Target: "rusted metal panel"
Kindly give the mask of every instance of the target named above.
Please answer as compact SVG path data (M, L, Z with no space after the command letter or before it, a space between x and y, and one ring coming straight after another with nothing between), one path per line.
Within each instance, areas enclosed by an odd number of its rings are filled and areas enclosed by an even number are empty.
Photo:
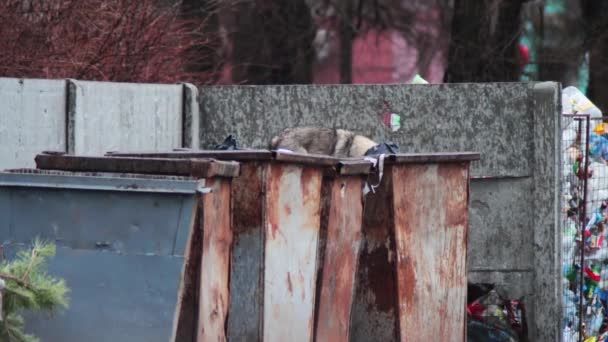
M320 223L322 169L278 163L269 165L267 184L265 235L264 306L263 336L265 342L280 341L311 341L313 334L317 251Z
M378 188L375 193L368 193L365 197L363 220L363 243L360 254L356 280L356 293L353 304L350 336L350 340L359 342L376 341L398 341L396 273L395 271L394 232L392 198L392 174L389 169L393 166L388 166ZM377 180L373 178L372 182L376 184Z
M225 329L230 299L229 290L229 279L230 253L232 241L230 206L230 181L219 179L207 180L206 185L212 188L212 192L202 197L204 212L203 242L200 280L198 337L197 341L201 342L212 341L226 341Z
M368 161L364 160L341 160L338 165L338 171L340 175L365 175L370 173L372 169L372 163Z
M273 156L276 161L291 163L296 164L316 166L335 166L340 159L325 155L310 154L291 152L273 151Z
M241 175L233 179L232 187L233 229L233 244L231 264L230 283L231 298L227 329L229 341L261 341L262 337L263 271L264 259L264 204L266 171L269 163L253 161L242 164Z
M397 165L392 168L397 271L400 341L466 341L466 323L465 310L467 289L466 276L466 264L468 216L467 208L468 204L468 163L448 163L450 164L404 165Z
M361 239L362 215L362 188L363 180L359 177L340 177L332 181L329 215L327 226L327 235L324 254L320 290L320 297L317 310L318 314L316 328L316 341L349 341L350 317L354 291L356 269Z
M69 171L90 172L140 173L145 174L156 174L190 176L203 178L219 176L226 177L233 177L239 175L239 164L235 162L217 161L209 159L179 159L157 158L123 157L95 157L48 154L40 154L35 157L37 168Z

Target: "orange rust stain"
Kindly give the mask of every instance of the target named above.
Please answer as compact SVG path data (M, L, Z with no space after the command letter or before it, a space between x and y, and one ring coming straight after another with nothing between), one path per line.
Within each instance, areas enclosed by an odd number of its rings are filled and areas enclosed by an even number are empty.
M225 340L225 334L224 327L226 323L229 300L228 284L230 255L232 240L230 205L230 185L229 181L222 179L209 180L208 186L213 188L214 192L202 196L202 202L204 209L202 213L204 226L203 233L203 244L200 282L200 311L199 322L200 332L199 339ZM202 330L203 326L207 329Z
M287 275L287 282L288 290L290 294L293 294L293 289L291 280L290 276L290 272L288 272Z
M414 308L415 303L417 298L416 293L416 273L415 271L416 267L415 263L408 258L404 258L404 262L400 263L399 267L401 271L398 277L399 296L403 300L403 304L405 304L406 308L410 309Z
M423 214L420 209L420 202L414 194L423 192L422 188L426 187L426 184L422 184L417 181L419 175L427 171L427 166L418 165L407 167L400 166L393 169L394 174L393 179L397 180L395 184L394 192L394 218L397 259L397 284L401 311L404 307L408 311L414 309L417 298L416 293L416 255L410 256L410 248L407 246L413 246L416 242L414 236L411 236L420 228L415 226L418 221L418 217ZM431 212L432 208L428 208L427 212ZM407 313L401 312L402 315Z
M303 200L303 205L305 209L309 214L305 218L307 221L304 227L310 227L316 230L320 230L320 216L322 208L321 198L322 184L322 171L318 168L304 167L301 174L300 183Z
M467 221L468 213L467 209L468 201L466 192L468 168L466 164L458 163L447 163L438 165L438 176L443 188L443 190L447 192L443 199L445 199L446 225L449 229L458 226L465 225Z
M277 235L279 227L279 218L280 214L277 206L279 201L281 180L284 171L285 165L279 164L271 164L268 171L267 184L266 204L267 210L267 217L271 239L275 239Z
M314 168L310 167L303 167L301 177L301 181L303 200L305 204L309 201L311 197L314 198L318 198L319 196L318 191L311 194L310 190L310 185L312 181L318 181L314 178L320 177L320 171Z
M205 209L204 212L204 231L203 250L208 250L213 243L213 248L217 249L220 254L224 255L230 252L232 240L232 234L230 222L231 218L229 203L230 195L230 186L228 182L218 180L213 183L214 191L213 195L203 195L203 201Z
M255 162L241 164L241 175L233 179L232 184L233 230L236 234L253 230L261 229L263 225L263 196L265 191L264 186L264 178L267 167L268 166Z
M291 215L292 211L291 207L289 206L291 205L285 204L284 206L284 210L286 215Z

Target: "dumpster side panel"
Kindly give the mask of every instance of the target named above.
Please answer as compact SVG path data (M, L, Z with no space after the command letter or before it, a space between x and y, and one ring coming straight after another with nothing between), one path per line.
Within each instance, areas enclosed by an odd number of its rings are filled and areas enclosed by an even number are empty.
M264 242L264 211L265 179L267 167L267 163L250 162L241 164L241 175L233 179L232 194L231 193L233 212L233 247L231 259L230 292L235 295L231 296L230 305L230 312L228 316L228 339L232 341L257 341L261 340L263 288L262 283L263 278Z
M177 237L190 228L196 197L192 194L94 190L92 186L85 190L70 188L48 188L36 186L5 185L0 186L0 204L5 201L9 215L0 220L0 238L6 251L28 245L36 236L57 243L57 255L49 260L49 274L65 279L69 288L70 308L50 318L45 314L27 314L26 329L47 341L135 341L166 341L171 338L181 273L184 261L184 248ZM172 189L172 182L166 182L167 189Z
M398 334L396 317L397 311L397 294L395 272L395 262L393 224L392 196L391 192L392 176L391 172L387 169L376 192L367 194L365 198L363 224L363 243L360 254L356 280L356 292L353 309L350 335L351 341L396 341ZM377 184L374 179L372 184Z
M13 188L4 188L11 196L10 204L14 212L10 226L15 228L11 231L11 237L17 241L28 242L35 236L57 241L58 244L78 249L93 249L100 248L123 253L149 253L161 255L183 255L186 241L177 241L176 237L180 235L180 230L188 231L188 222L181 221L182 214L190 214L186 206L193 205L191 196L170 196L158 194L110 192L99 192L84 190ZM150 210L145 218L143 212L133 215L135 208ZM34 213L35 215L15 214L23 210Z
M230 299L228 287L229 277L230 252L232 241L232 235L230 217L230 182L222 179L214 179L206 185L212 188L211 194L202 197L204 212L203 240L200 282L200 304L198 341L226 341L225 329Z
M91 250L77 250L58 246L56 255L48 261L49 274L64 279L69 289L70 306L66 311L62 311L53 316L43 313L25 315L26 331L40 337L44 341L63 341L67 342L88 341L95 342L110 341L165 342L170 340L181 267L184 261L183 257L171 256L127 255Z
M320 198L322 175L322 169L282 164L271 164L268 177L266 206L267 213L265 250L264 291L264 324L263 329L264 341L311 341L313 332L315 295L317 247L320 227L320 213L321 207Z
M401 341L465 341L465 312L467 288L466 277L466 245L468 218L467 206L468 200L468 169L466 164L433 164L429 165L409 165L393 166L393 174L398 291L399 295L399 312Z
M355 277L361 239L362 215L362 179L358 177L341 177L333 181L331 195L325 254L324 255L321 286L321 292L318 311L316 337L317 341L348 341L351 310L353 298Z

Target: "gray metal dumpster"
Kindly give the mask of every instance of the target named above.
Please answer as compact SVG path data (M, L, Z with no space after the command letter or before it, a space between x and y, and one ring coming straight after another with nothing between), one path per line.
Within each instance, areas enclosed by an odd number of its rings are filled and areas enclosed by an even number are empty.
M229 178L238 173L238 164L204 160L117 160L46 154L36 157L38 169L9 170L0 174L0 233L5 249L10 255L37 236L57 242L57 256L50 260L49 272L66 280L70 293L71 304L68 310L53 317L30 315L26 320L26 329L46 341L164 341L195 334L196 306L189 304L189 298L198 294L199 283L188 274L194 266L200 268L200 249L191 252L192 243L201 238L202 224L229 217L229 207L217 205L217 197L229 194ZM199 254L198 262L184 264L190 253ZM216 205L219 210L206 210L203 214L198 209Z
M407 154L387 155L377 168L384 176L371 182L380 184L374 193L365 196L365 210L361 202L363 181L371 166L364 160L338 160L327 157L255 150L234 151L178 151L170 153L112 153L108 155L182 158L205 157L240 161L243 173L233 181L234 242L231 269L231 305L227 328L228 339L238 341L308 341L313 337L321 341L424 341L429 340L466 341L466 239L468 227L468 190L470 161L480 159L477 153ZM338 178L327 177L327 168L341 170ZM310 260L317 264L316 274Z

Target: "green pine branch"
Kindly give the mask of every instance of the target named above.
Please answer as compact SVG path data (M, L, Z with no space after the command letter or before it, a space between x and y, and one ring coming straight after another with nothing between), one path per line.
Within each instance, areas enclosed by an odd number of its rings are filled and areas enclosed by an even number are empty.
M3 261L0 265L0 278L5 283L2 291L2 306L0 326L0 342L37 342L38 338L24 332L25 323L21 314L24 310L47 312L52 314L61 309L67 308L69 304L67 296L69 291L63 279L58 279L47 274L46 265L47 259L54 256L56 251L54 244L41 242L37 238L30 249L20 251L15 259L10 261Z

